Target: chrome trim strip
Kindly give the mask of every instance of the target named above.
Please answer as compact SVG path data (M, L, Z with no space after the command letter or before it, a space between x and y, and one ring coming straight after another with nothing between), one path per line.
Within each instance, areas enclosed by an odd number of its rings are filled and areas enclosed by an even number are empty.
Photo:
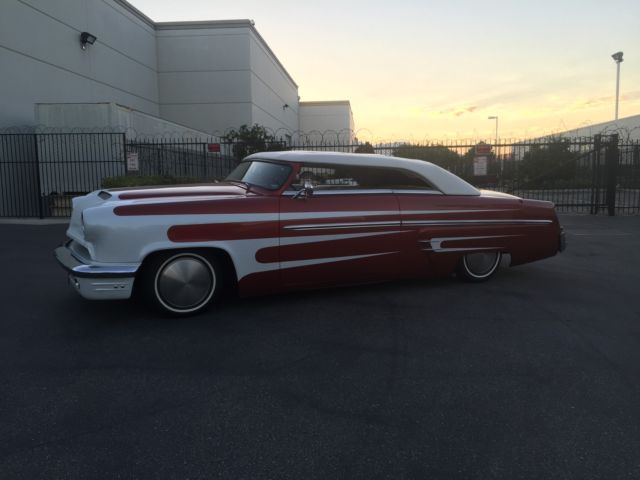
M444 195L443 193L437 190L419 189L394 189L392 190L394 194L403 194L424 195Z
M334 229L357 228L383 227L387 226L396 227L401 226L401 221L393 221L391 222L375 222L343 223L321 224L288 225L283 228L286 230L319 230Z
M472 250L483 250L500 249L505 247L500 246L482 247L442 247L443 242L457 241L476 240L499 238L518 237L523 235L491 235L487 236L474 236L452 237L439 237L426 240L419 240L419 243L428 243L431 248L423 248L422 251L433 251L437 253L442 252L467 251Z
M330 211L308 212L280 212L280 220L297 220L320 219L326 219L350 217L363 217L386 216L421 215L441 214L454 213L469 213L492 212L505 212L514 211L514 209L474 209L458 210L445 209L441 210L414 210L400 211L396 210L388 211L377 211L373 210L363 211ZM255 222L263 219L256 218ZM411 221L406 219L405 223Z
M519 225L543 225L552 223L552 220L526 220L514 219L506 220L508 219L500 220L495 220L421 220L409 221L405 220L401 221L403 225L420 226L440 226L463 225L465 226L470 225L506 225L510 224Z
M401 215L411 215L434 214L461 213L475 213L498 212L511 212L517 209L456 209L458 210L450 209L443 209L441 210L412 210L400 211Z
M330 195L363 195L382 194L386 195L393 194L393 190L387 189L355 189L351 190L329 189L318 189L316 186L311 197L319 195L321 196ZM282 193L282 196L293 196L299 191L291 191L287 190Z
M83 277L119 278L126 277L134 277L139 267L135 266L116 265L107 267L103 266L82 265L72 269L71 273L78 276Z
M118 264L106 266L100 266L90 265L80 262L72 253L67 245L56 248L54 252L55 257L62 267L70 273L78 277L101 278L115 278L134 277L140 265L120 265Z
M505 247L499 246L493 247L480 247L458 248L444 248L436 250L427 248L422 249L422 251L432 251L436 253L449 252L468 251L491 250L501 249Z
M280 221L291 220L299 220L322 219L328 219L350 217L388 216L398 216L398 210L388 211L375 211L371 210L369 211L332 211L310 212L282 212L280 215Z
M517 225L527 224L536 225L553 223L551 220L533 220L513 219L475 220L462 219L458 220L403 220L399 221L359 222L331 223L321 224L301 224L284 226L283 229L288 230L317 230L330 229L353 228L365 228L391 226L409 226L468 225L519 224ZM442 213L444 211L420 211L421 214ZM342 217L346 213L350 216L357 216L356 212L339 212ZM371 212L360 212L370 216L379 215L379 213ZM462 210L454 212L464 213L473 211L471 210ZM391 214L391 212L384 212L384 215ZM330 216L323 218L332 218Z
M280 237L280 246L291 245L296 245L322 242L358 238L396 234L406 232L401 230L393 230L391 231L379 231L359 233L336 234L332 234L300 236L293 236L289 237L285 236Z

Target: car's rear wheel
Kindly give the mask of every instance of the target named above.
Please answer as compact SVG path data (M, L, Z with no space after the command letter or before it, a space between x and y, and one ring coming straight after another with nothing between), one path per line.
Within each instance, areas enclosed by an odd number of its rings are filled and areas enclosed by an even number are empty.
M480 252L475 252L466 254L461 258L457 268L457 272L458 276L467 281L476 282L481 282L489 279L495 274L500 264L502 256L501 252L497 251L484 251Z
M168 252L155 256L145 265L142 278L143 288L148 301L157 309L165 313L175 316L183 316L195 314L204 310L211 304L220 288L222 278L219 265L215 257L198 252L182 251L180 252Z

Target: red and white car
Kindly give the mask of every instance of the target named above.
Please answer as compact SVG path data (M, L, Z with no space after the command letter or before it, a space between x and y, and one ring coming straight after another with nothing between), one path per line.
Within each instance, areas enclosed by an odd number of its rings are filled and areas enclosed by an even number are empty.
M552 203L525 199L501 193L479 190L444 169L427 162L386 156L323 152L289 151L254 154L244 159L223 183L191 186L107 190L97 191L74 199L72 216L67 234L71 241L55 250L56 257L69 274L70 281L81 295L90 299L124 299L139 291L155 306L174 315L193 314L209 306L225 286L235 286L241 296L300 289L384 281L401 278L456 274L469 281L483 281L495 274L503 255L508 254L512 266L549 257L564 249L564 236Z

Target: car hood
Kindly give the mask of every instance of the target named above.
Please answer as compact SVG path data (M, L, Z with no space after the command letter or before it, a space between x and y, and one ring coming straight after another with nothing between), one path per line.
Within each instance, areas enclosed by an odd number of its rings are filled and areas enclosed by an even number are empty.
M198 202L214 200L226 200L238 198L257 195L253 192L249 193L243 185L238 183L216 183L214 184L182 185L178 186L129 188L97 190L86 195L73 198L73 207L67 234L70 238L82 242L84 238L84 222L88 215L93 216L100 215L103 211L112 217L114 212L122 208L144 208L149 207L162 209L163 205L187 202Z

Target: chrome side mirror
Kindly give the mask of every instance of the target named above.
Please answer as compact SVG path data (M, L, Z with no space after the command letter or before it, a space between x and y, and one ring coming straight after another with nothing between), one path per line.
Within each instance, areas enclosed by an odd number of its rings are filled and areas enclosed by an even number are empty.
M311 197L313 194L313 186L311 182L307 181L306 180L301 190L298 191L293 197L294 199L305 198Z

